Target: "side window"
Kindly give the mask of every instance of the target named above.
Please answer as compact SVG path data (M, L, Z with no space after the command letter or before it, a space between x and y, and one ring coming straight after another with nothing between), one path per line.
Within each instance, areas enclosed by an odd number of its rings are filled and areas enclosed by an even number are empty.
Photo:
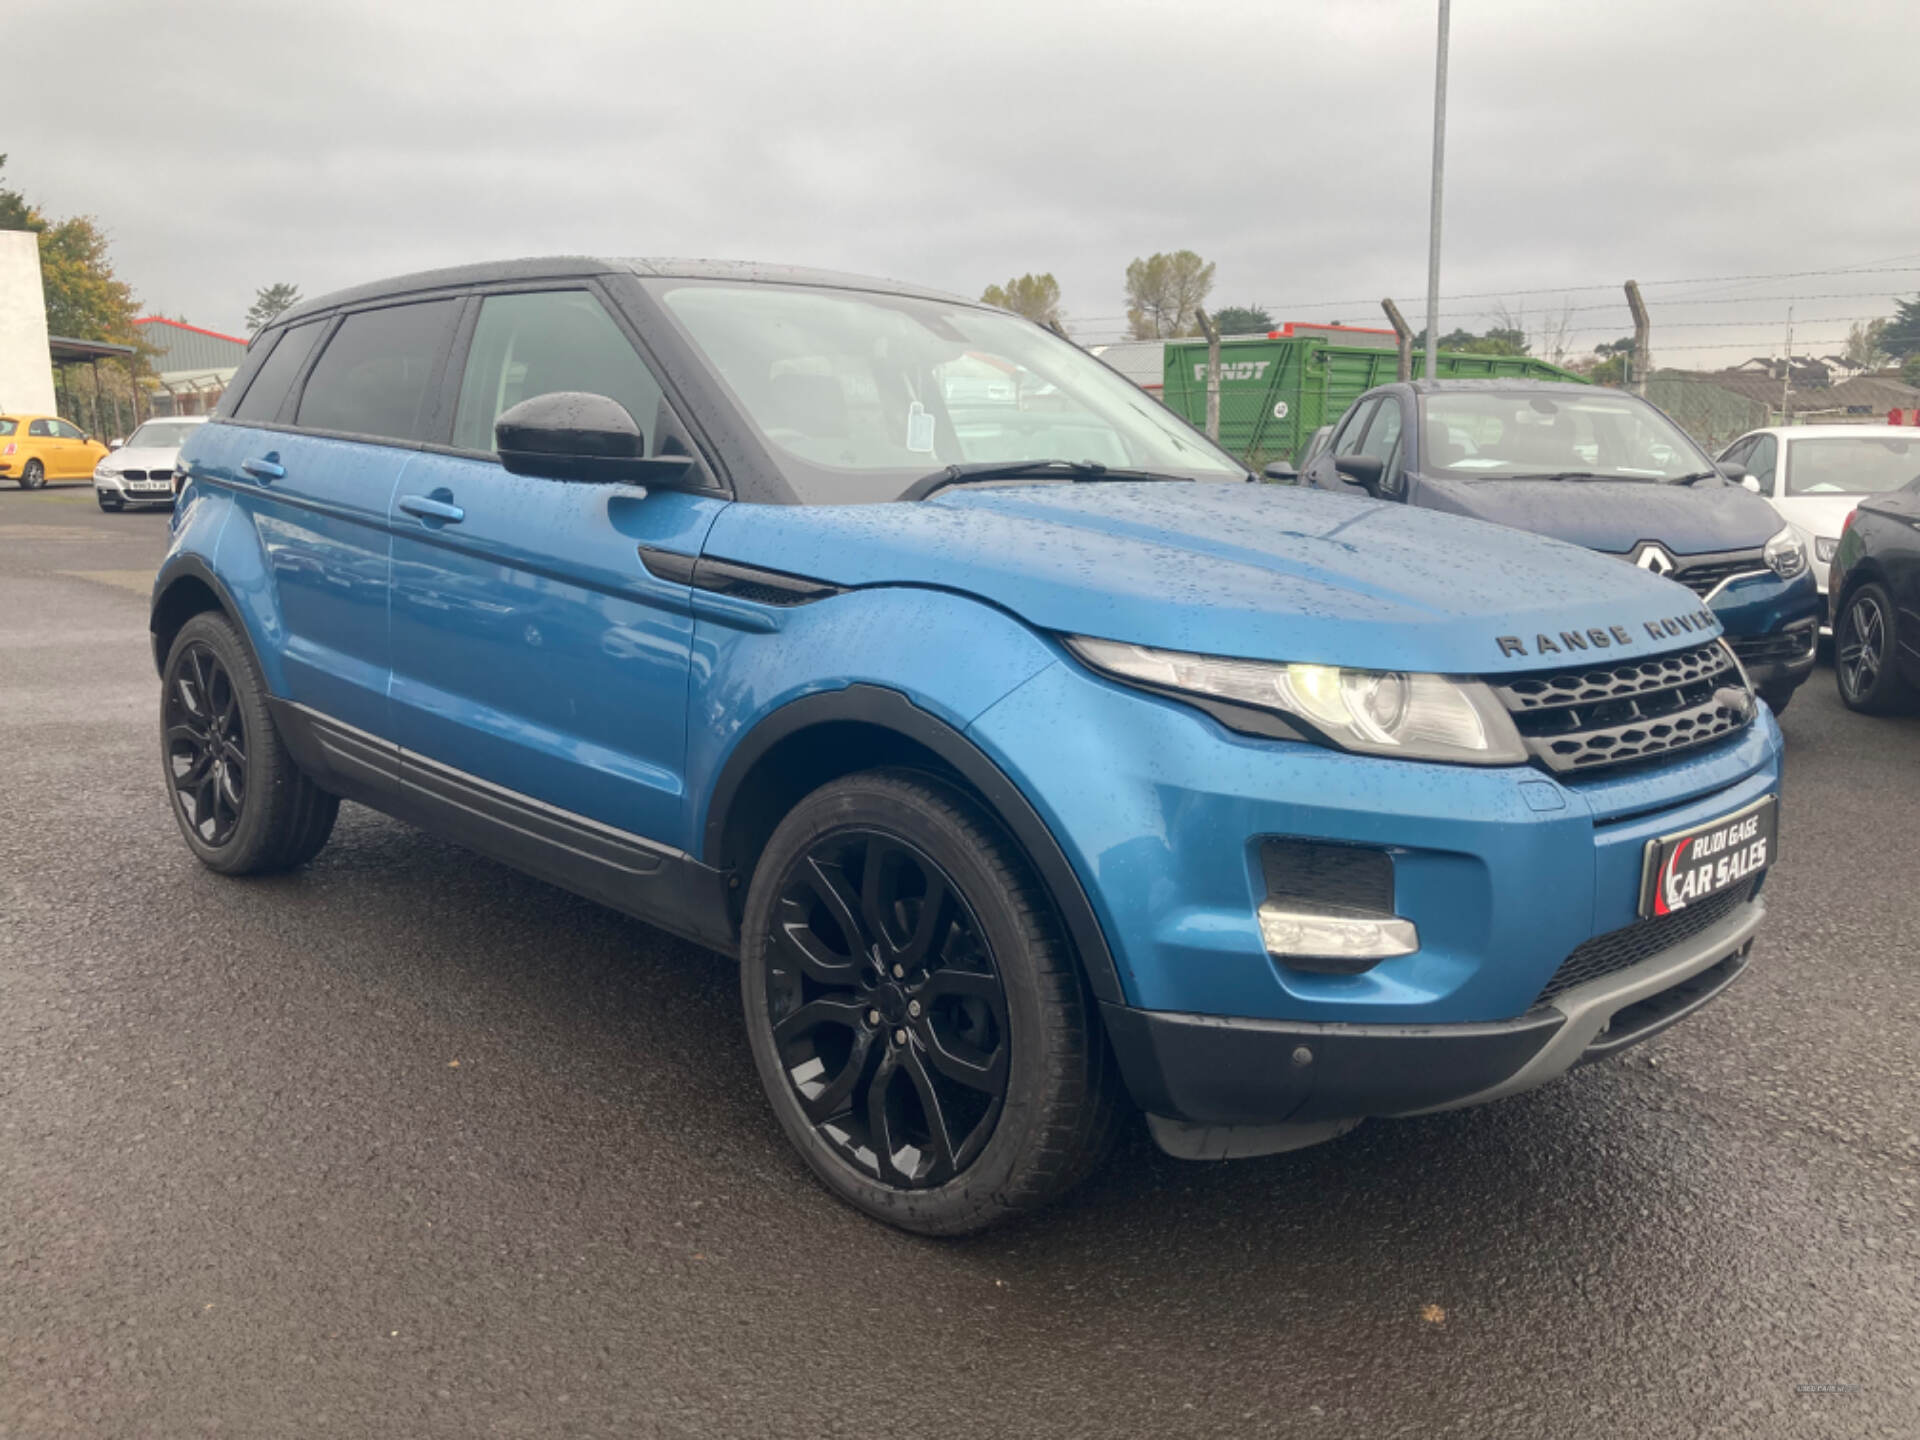
M1354 454L1363 439L1366 428L1377 402L1367 401L1359 404L1350 412L1335 437L1331 446L1331 452L1336 458Z
M64 420L55 420L50 422L53 435L57 438L73 440L85 440L84 431Z
M37 419L30 422L28 430L29 436L33 437L50 438L54 433L51 422L43 419Z
M1763 494L1773 494L1774 488L1778 445L1775 437L1769 435L1759 437L1746 463L1748 470L1759 482Z
M327 344L306 383L295 422L303 428L401 440L424 440L433 407L432 381L448 341L457 306L453 300L438 300L359 312L346 317Z
M275 420L294 382L324 330L327 322L320 320L296 326L281 333L249 382L232 414L235 420L269 423Z
M645 436L651 453L659 453L662 389L640 357L594 296L583 290L490 295L482 303L463 374L451 443L458 449L493 452L495 419L521 400L556 392L584 392L607 396L625 407Z
M1734 442L1720 457L1721 462L1737 465L1744 465L1748 456L1756 442L1751 437Z

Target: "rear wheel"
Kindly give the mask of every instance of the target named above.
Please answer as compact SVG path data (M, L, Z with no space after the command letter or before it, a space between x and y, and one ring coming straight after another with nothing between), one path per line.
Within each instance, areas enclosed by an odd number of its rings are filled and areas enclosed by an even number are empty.
M27 460L19 478L19 487L24 490L37 490L45 486L45 474L42 462L38 458Z
M208 868L230 875L269 873L288 869L310 860L324 846L336 818L339 800L315 786L296 766L277 733L266 704L266 689L248 649L226 616L209 611L190 618L173 641L164 672L162 714L162 758L174 815L190 848Z
M1897 671L1897 619L1890 595L1879 583L1862 584L1848 599L1834 632L1834 668L1839 697L1850 708L1864 713L1883 714L1912 709L1916 698L1914 690Z
M787 1135L830 1190L870 1215L921 1234L964 1234L1045 1204L1085 1176L1105 1154L1121 1118L1119 1083L1091 1000L1044 895L998 824L968 795L932 776L880 770L835 781L805 798L774 832L756 869L744 916L742 991L750 1041L764 1087Z

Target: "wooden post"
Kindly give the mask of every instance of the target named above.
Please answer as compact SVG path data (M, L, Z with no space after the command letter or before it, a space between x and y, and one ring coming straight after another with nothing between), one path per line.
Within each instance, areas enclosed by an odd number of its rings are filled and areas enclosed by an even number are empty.
M1636 281L1630 280L1625 283L1625 293L1634 322L1635 336L1630 387L1635 394L1644 397L1650 370L1649 338L1650 334L1649 318Z
M1396 335L1398 356L1397 369L1397 378L1401 383L1411 380L1413 334L1394 300L1386 297L1381 303Z
M1196 307L1196 318L1208 342L1207 387L1205 433L1218 444L1219 438L1220 406L1220 335L1216 324L1202 308Z

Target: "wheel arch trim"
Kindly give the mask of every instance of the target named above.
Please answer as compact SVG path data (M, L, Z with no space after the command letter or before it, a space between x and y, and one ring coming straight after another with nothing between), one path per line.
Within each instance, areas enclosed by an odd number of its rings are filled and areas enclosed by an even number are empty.
M176 592L183 580L197 581L211 591L219 607L238 632L256 668L264 677L267 673L242 609L226 584L198 554L182 553L165 564L156 579L149 617L149 630L156 669L163 677L167 658L161 644L160 618L168 596Z
M795 699L762 718L731 750L709 795L700 858L710 865L721 863L729 819L747 779L761 759L778 744L813 728L851 722L891 731L933 753L982 797L1030 861L1056 907L1096 998L1111 1004L1125 1004L1114 960L1095 912L1075 870L1041 816L1017 785L963 733L920 707L898 690L859 683Z

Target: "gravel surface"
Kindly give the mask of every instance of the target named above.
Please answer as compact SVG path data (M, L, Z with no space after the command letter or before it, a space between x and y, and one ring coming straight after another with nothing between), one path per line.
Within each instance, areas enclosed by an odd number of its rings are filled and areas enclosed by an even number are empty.
M1840 710L1823 667L1787 713L1789 807L1756 964L1723 1001L1619 1061L1484 1110L1364 1126L1337 1143L1269 1160L1195 1166L1162 1158L1138 1131L1096 1181L1036 1220L963 1242L926 1242L881 1229L828 1199L783 1142L758 1090L725 961L354 806L314 866L272 881L223 881L194 863L173 828L160 783L145 587L166 541L164 514L99 515L88 491L0 492L0 1132L0 1436L718 1436L723 1435L1890 1436L1919 1434L1920 908L1912 827L1920 816L1920 720L1868 720Z

